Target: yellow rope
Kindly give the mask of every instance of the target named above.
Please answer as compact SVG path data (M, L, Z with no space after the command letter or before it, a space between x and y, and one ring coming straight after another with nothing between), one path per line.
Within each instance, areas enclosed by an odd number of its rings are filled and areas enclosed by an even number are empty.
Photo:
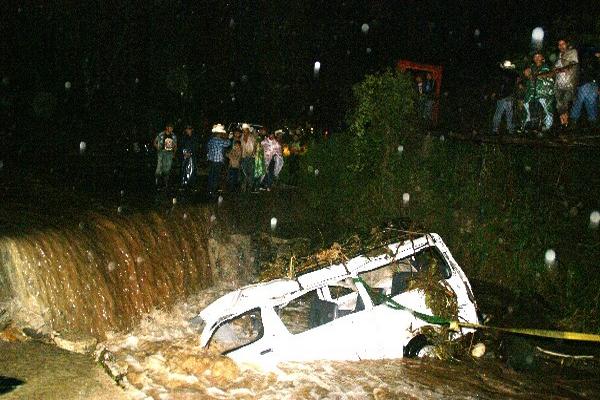
M486 329L518 334L525 335L542 337L558 339L580 341L596 342L600 343L600 335L575 332L536 329L516 328L503 328L463 322L454 321L450 323L450 329L457 331L458 327L478 329Z

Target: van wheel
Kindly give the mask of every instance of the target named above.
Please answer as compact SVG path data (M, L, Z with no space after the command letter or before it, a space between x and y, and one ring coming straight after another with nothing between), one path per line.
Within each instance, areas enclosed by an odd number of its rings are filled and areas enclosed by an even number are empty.
M403 350L403 354L405 358L414 358L418 357L420 352L426 347L430 345L429 341L425 335L419 334L411 339L406 345Z

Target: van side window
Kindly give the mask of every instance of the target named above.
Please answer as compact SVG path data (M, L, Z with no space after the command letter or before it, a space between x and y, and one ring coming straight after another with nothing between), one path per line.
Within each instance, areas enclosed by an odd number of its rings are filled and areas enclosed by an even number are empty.
M223 355L246 346L260 339L264 333L261 316L260 309L256 308L225 322L219 326L213 335L212 339L212 345L216 346Z

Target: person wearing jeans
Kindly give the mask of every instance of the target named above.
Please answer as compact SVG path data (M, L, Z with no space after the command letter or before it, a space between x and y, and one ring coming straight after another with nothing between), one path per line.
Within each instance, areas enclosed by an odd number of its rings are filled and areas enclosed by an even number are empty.
M493 134L498 134L502 116L505 115L508 134L512 134L514 130L513 121L513 98L516 85L516 76L514 72L515 65L508 61L506 61L499 66L502 68L502 72L497 83L496 91L491 95L497 99L496 104L496 109L493 120L493 125L492 130Z
M600 52L593 54L588 54L584 55L581 66L579 86L577 89L577 93L575 101L571 110L570 117L573 123L577 123L581 115L582 108L585 107L588 121L593 124L597 121L599 97L600 67Z
M221 124L215 124L212 129L213 136L209 141L207 145L208 173L207 193L210 198L214 198L219 187L221 173L224 162L224 155L223 153L224 149L230 146L231 142L223 137L226 133L224 126Z
M527 84L524 106L526 114L526 119L523 125L528 126L531 121L531 112L530 107L532 102L536 101L541 105L544 114L542 131L547 131L551 128L553 123L552 100L554 96L554 81L549 68L545 62L544 56L540 53L536 53L533 58L534 65L530 68L527 68L524 72L525 78L529 80Z

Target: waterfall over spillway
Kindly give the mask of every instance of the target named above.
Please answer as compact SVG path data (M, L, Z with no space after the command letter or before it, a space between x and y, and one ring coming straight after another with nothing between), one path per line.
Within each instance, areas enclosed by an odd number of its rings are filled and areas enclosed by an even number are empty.
M89 213L81 223L59 222L22 231L3 232L0 238L0 301L10 301L23 311L35 316L42 323L41 330L84 332L100 338L108 331L127 328L142 314L156 307L164 307L198 289L210 286L212 278L207 247L209 218L203 208L193 210L160 212L152 211L128 215Z

